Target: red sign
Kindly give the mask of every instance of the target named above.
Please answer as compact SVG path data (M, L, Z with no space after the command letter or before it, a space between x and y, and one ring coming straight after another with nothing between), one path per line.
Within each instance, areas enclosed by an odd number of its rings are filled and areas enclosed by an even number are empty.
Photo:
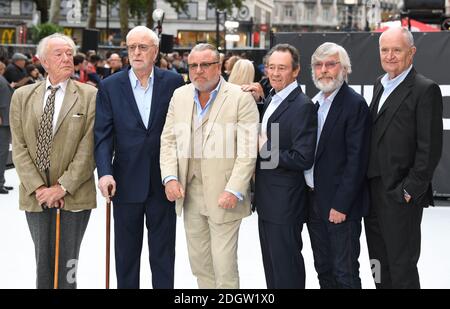
M267 32L268 28L268 25L266 24L261 24L260 26L260 30L264 32Z

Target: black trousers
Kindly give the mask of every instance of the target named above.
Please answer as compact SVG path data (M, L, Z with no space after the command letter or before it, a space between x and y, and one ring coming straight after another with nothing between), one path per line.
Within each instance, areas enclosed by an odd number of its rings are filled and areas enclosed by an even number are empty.
M166 200L162 200L155 197L149 197L147 201L143 203L127 204L114 204L113 210L114 220L115 250L117 285L118 289L138 289L140 286L140 270L141 254L143 242L144 220L145 219L148 232L148 242L150 257L150 264L152 275L152 285L154 289L173 289L174 283L175 244L176 230L176 216L174 204Z
M2 188L5 184L5 180L4 175L9 152L9 146L11 138L10 126L0 126L0 188Z
M370 259L376 287L384 289L391 288L403 288L416 289L420 288L419 276L417 266L420 254L421 240L421 231L420 227L422 219L423 208L415 204L413 199L408 203L400 203L391 199L387 196L380 176L370 180L371 206L369 216L365 218L365 228Z
M37 269L37 277L36 284L38 289L53 289L54 280L56 222L56 209L46 209L42 212L26 212L26 217L31 234L35 247L35 253ZM76 212L72 212L61 210L60 233L60 244L58 282L58 288L63 289L74 289L77 287L76 274L81 243L89 220L91 211L87 210Z
M303 223L287 224L277 224L259 219L258 223L259 227L259 232L266 282L268 289L305 289L305 270L304 261L301 253L302 247L302 241L301 234Z
M332 223L324 220L319 216L314 196L314 192L309 192L309 215L307 225L314 257L314 263L321 289L361 289L361 281L359 275L359 264L358 260L360 253L361 220L347 220L339 224Z

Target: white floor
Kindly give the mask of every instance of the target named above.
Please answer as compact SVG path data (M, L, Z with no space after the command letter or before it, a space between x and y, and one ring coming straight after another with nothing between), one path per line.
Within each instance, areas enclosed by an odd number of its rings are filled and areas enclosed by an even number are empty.
M24 213L18 210L18 190L19 180L14 170L7 170L6 175L7 185L12 185L15 189L7 195L0 195L0 289L17 288L35 288L35 267L34 250ZM448 239L450 232L450 207L438 207L425 210L422 226L422 252L419 266L422 288L450 288L450 243ZM82 245L78 270L78 288L104 288L105 264L105 204L103 198L98 195L98 208L92 212L90 221ZM259 243L256 214L243 220L240 231L238 258L241 283L241 288L252 289L265 289L265 282ZM176 251L175 288L196 288L196 282L190 270L182 221L179 218L177 228L177 244ZM306 288L318 288L318 283L314 269L308 234L305 227L303 233L304 247L303 251L306 267ZM361 237L360 269L363 288L374 288L373 284L364 233ZM151 276L148 260L148 248L144 246L142 255L141 272L141 288L151 288ZM114 255L112 251L111 264L111 289L116 286L114 267Z

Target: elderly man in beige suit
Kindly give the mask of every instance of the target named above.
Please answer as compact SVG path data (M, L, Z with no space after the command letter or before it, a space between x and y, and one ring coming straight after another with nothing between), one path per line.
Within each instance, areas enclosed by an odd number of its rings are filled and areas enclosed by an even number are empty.
M74 42L68 37L61 34L54 34L43 39L38 45L37 52L42 64L48 73L47 80L31 85L22 87L14 92L10 113L10 123L12 134L13 160L20 179L19 198L20 209L25 211L28 224L35 247L37 270L37 288L53 288L55 253L55 219L57 208L61 209L61 223L58 282L60 288L76 288L76 270L81 242L90 217L90 210L96 207L96 192L93 172L95 168L93 152L93 128L95 112L96 88L69 80L74 71L73 56L76 50Z
M161 140L161 152L160 156L161 174L167 197L171 201L176 200L176 209L178 216L184 208L184 221L191 267L200 288L239 288L237 257L238 236L241 219L251 214L249 184L256 164L258 112L252 96L241 91L240 87L226 82L220 75L219 53L211 44L198 44L192 50L188 58L189 77L192 83L179 88L175 91L170 104Z

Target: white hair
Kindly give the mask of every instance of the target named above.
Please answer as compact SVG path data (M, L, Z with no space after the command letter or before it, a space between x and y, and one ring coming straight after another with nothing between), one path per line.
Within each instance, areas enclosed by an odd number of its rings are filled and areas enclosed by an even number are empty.
M311 58L311 65L313 66L314 63L324 60L327 57L338 54L338 57L341 65L344 69L346 76L352 72L351 63L350 59L346 50L341 46L335 43L329 42L325 42L316 49Z
M159 39L156 33L152 30L145 26L140 25L135 27L129 31L126 37L126 41L128 42L130 36L136 33L143 33L148 34L149 37L153 42L156 46L159 46Z
M56 38L65 41L72 48L72 52L74 56L76 53L76 46L73 40L69 37L63 34L59 33L54 33L42 39L38 44L36 54L40 61L43 61L45 58L48 50L48 45L49 41Z

